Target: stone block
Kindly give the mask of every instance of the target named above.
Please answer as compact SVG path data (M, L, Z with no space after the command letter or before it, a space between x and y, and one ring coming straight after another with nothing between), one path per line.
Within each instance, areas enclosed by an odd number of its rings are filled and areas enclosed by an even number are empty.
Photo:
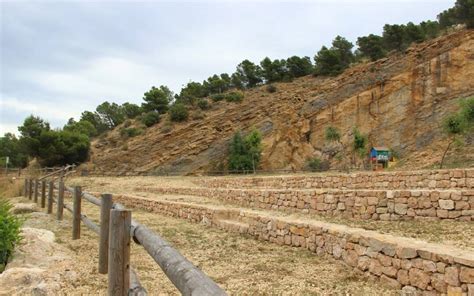
M474 284L474 268L465 267L461 267L459 275L459 278L462 283L473 284Z
M441 199L438 201L440 209L450 210L454 209L454 201L452 200L447 200Z
M456 286L455 287L460 285L459 278L459 271L457 267L451 266L445 268L445 281L448 285L452 286Z
M416 249L408 247L399 247L398 249L397 247L396 253L399 259L408 259L417 257L417 253Z
M410 284L423 290L425 290L430 282L431 280L430 276L428 274L421 270L416 268L412 268L409 270L409 274Z

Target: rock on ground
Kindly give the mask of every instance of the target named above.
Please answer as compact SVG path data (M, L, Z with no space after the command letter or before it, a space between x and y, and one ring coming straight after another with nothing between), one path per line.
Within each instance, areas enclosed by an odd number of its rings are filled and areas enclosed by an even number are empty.
M22 231L23 240L13 254L11 262L8 263L4 272L0 274L0 295L59 295L62 283L76 279L76 275L74 271L69 270L68 266L72 266L71 254L69 250L60 245L55 242L55 236L53 232L43 229L24 227Z

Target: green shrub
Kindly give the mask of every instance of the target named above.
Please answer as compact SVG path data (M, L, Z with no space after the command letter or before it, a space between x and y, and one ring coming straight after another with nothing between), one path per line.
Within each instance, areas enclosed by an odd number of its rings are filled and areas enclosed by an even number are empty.
M314 172L323 171L327 171L329 168L329 163L326 161L324 161L317 157L312 158L308 159L307 164L308 169Z
M148 127L150 127L156 124L160 121L160 116L159 112L153 111L149 112L148 112L142 115L140 119L143 124Z
M180 103L178 103L173 105L169 108L169 112L171 121L179 122L184 121L188 118L188 111L184 105Z
M21 239L20 233L21 221L15 216L8 211L13 207L7 200L0 198L0 272L3 272L6 264L14 249L15 245L19 243Z
M235 173L240 173L255 172L258 167L261 158L262 148L262 143L261 145L262 135L258 130L254 130L244 138L240 132L235 133L231 141L229 148L229 152L228 167L230 172Z
M199 99L197 103L198 107L202 110L206 110L210 109L210 105L208 101L209 100L203 99Z
M215 102L221 101L225 99L225 95L223 94L215 94L211 96L211 99Z
M243 93L239 92L230 92L225 95L225 100L229 102L240 102L242 101L244 97Z
M142 132L142 130L137 128L133 128L133 127L131 128L125 128L120 130L120 135L123 137L129 138L130 137L134 137L140 135Z
M271 93L275 93L277 90L276 86L272 85L274 84L269 84L266 88L267 92Z

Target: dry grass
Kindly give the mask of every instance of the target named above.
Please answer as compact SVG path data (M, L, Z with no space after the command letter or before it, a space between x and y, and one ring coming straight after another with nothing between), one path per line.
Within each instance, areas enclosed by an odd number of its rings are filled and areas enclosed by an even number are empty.
M0 196L8 198L14 197L20 195L23 188L23 180L20 180L15 177L0 177Z
M471 222L444 220L429 221L425 220L397 221L384 221L362 220L325 216L313 214L292 214L279 211L272 211L253 208L257 212L263 212L276 217L286 216L301 220L318 220L327 222L347 225L353 227L357 227L389 234L414 238L431 242L445 244L466 249L474 250L474 228ZM144 192L136 192L136 187L158 187L173 186L177 187L182 186L188 187L192 186L194 177L102 177L98 178L74 178L69 182L83 186L84 190L127 194L160 200L176 201L211 206L224 206L228 208L242 208L233 204L214 199L198 196L172 195L159 195L154 193Z
M377 283L362 278L354 273L352 269L331 258L323 258L303 249L276 245L197 224L193 224L180 220L134 209L133 217L157 232L170 242L184 255L205 272L230 294L237 295L288 295L292 294L307 295L397 295L396 291L390 290ZM97 274L98 236L83 226L80 240L71 241L70 215L65 211L65 220L61 222L55 221L52 216L30 214L24 215L29 218L26 222L28 226L46 228L56 233L58 242L66 246L74 252L76 264L70 267L78 273L78 282L63 285L63 292L68 295L102 295L106 293L106 276ZM131 263L138 272L142 283L148 290L150 295L180 295L150 256L139 246L133 245ZM88 203L83 203L83 212L95 220L98 216L98 208Z

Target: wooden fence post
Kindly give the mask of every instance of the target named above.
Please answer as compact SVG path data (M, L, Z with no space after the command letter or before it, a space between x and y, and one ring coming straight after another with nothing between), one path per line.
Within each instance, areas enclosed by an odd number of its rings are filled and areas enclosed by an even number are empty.
M131 210L122 210L114 209L110 211L109 247L108 257L111 259L108 268L108 296L123 296L127 295L130 287L130 238L131 216Z
M39 183L38 179L35 179L34 186L34 202L37 203L38 201L39 187Z
M45 208L46 196L46 182L47 181L43 180L41 182L41 208Z
M29 179L25 178L24 185L24 197L28 197L28 187L29 185L28 180Z
M28 191L29 195L29 199L32 200L33 196L33 179L29 179L29 189Z
M80 186L76 186L74 187L73 200L73 213L72 234L72 238L73 240L78 239L80 239L81 213L81 197L82 193L81 188Z
M99 266L98 271L102 274L107 274L108 268L108 259L109 237L109 231L110 211L112 208L113 203L111 194L102 194L101 199L100 225L99 244Z
M54 181L50 181L49 184L48 198L47 207L47 213L50 214L52 213L53 206L53 202L54 186Z
M57 220L61 220L63 219L64 201L64 184L60 179L59 184L58 191L57 210Z

